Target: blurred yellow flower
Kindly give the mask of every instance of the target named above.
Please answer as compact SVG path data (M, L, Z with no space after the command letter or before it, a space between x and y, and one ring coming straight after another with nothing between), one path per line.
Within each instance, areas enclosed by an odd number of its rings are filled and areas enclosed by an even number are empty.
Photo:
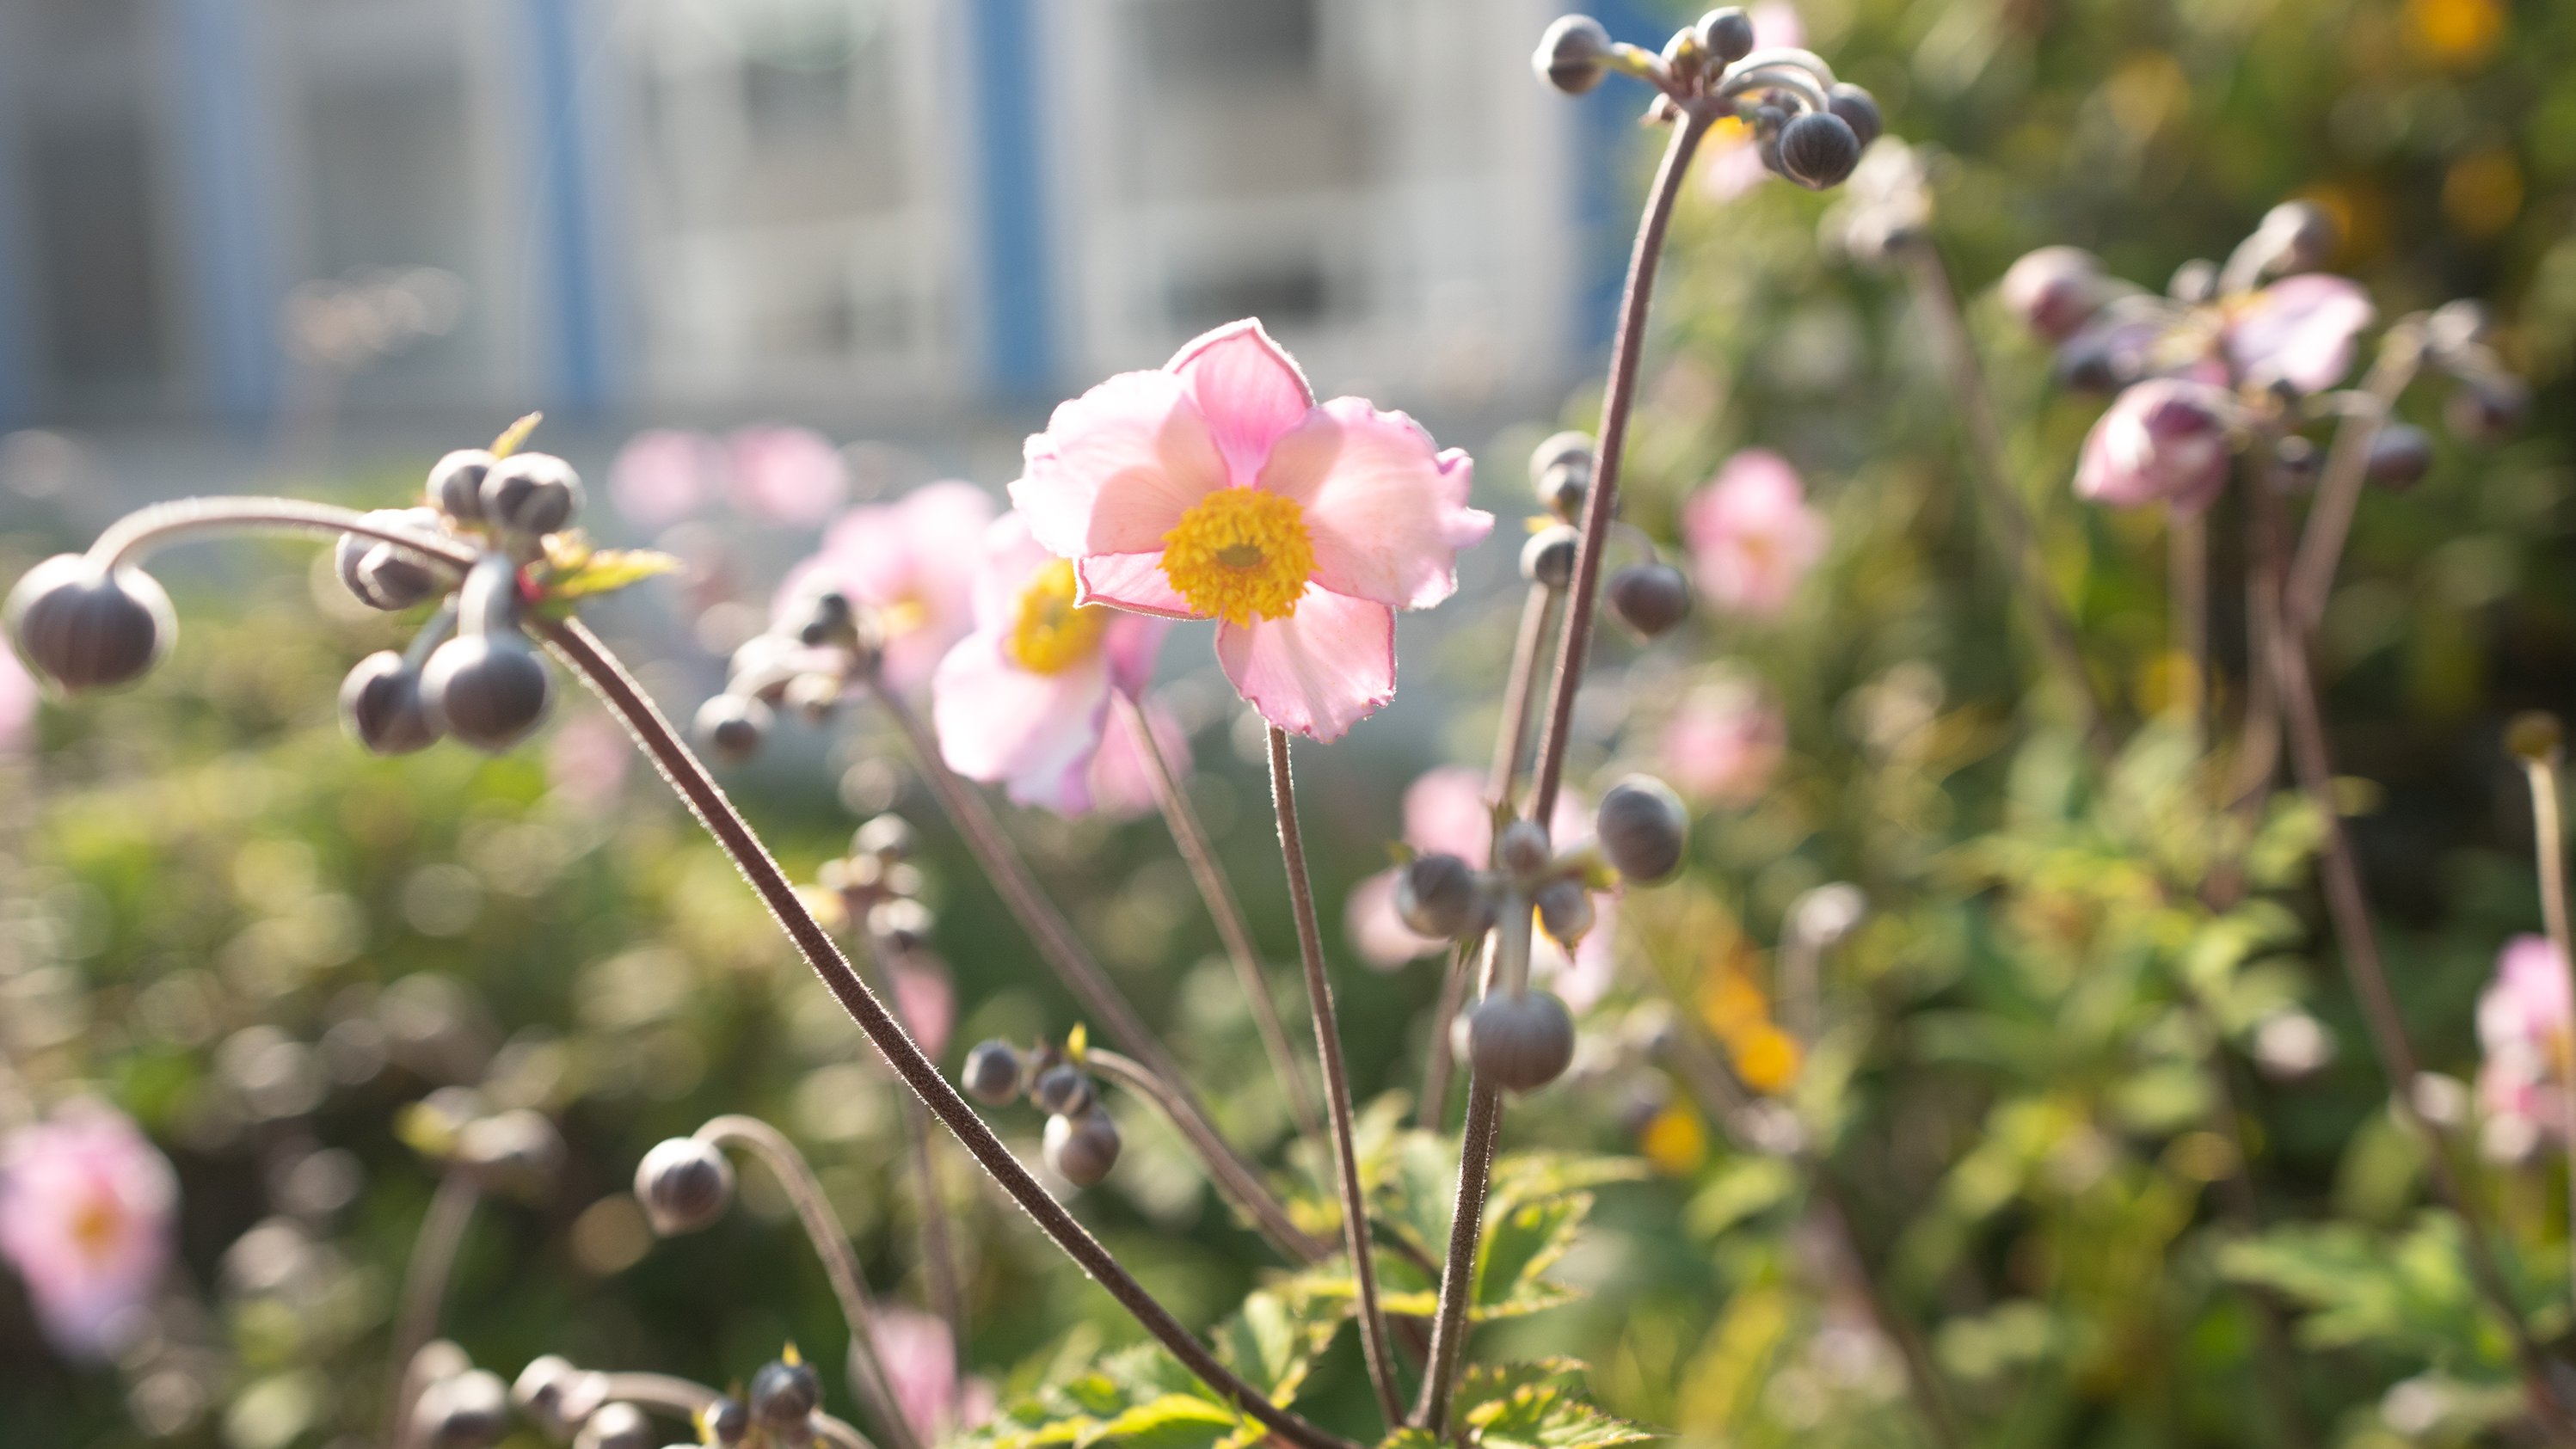
M1743 1033L1728 1043L1738 1075L1748 1087L1768 1095L1777 1095L1785 1091L1794 1081L1802 1061L1802 1051L1797 1040L1780 1028L1766 1023L1762 1027Z
M2424 50L2443 63L2456 66L2469 65L2485 59L2500 38L2505 18L2500 0L2408 0L2407 13L2408 26Z
M1696 1112L1686 1105L1675 1103L1666 1106L1649 1121L1640 1136L1640 1152L1659 1170L1669 1175L1682 1176L1694 1171L1707 1159L1708 1136Z

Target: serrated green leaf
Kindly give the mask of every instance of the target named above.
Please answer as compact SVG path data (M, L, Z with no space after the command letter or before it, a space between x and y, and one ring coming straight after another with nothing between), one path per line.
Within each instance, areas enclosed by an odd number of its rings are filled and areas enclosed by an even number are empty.
M1311 1297L1282 1295L1265 1289L1251 1294L1238 1312L1219 1325L1213 1336L1213 1347L1221 1360L1282 1407L1292 1402L1309 1373L1314 1359L1326 1349L1344 1317L1337 1305Z
M568 601L599 596L631 586L645 579L673 572L682 566L678 558L652 550L598 550L587 553L576 566L551 576L543 586L547 601Z
M1085 1444L1110 1444L1126 1449L1208 1449L1237 1431L1242 1418L1232 1409L1193 1394L1169 1394L1121 1413L1078 1442Z
M1417 1428L1405 1427L1396 1430L1381 1441L1376 1449L1437 1449L1439 1441L1426 1431Z
M1602 1449L1657 1438L1652 1431L1602 1412L1570 1387L1561 1384L1539 1383L1522 1385L1461 1415L1474 1442L1486 1449Z
M1539 1277L1570 1248L1594 1200L1589 1192L1576 1192L1500 1209L1493 1214L1479 1250L1472 1302L1489 1311L1508 1305L1541 1286Z

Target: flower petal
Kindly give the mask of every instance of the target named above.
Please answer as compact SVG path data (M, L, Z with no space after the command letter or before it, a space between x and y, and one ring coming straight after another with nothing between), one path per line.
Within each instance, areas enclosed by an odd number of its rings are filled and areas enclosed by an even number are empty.
M1444 765L1427 770L1407 787L1402 802L1404 842L1418 852L1456 855L1471 866L1482 870L1489 861L1494 832L1493 808L1487 798L1485 775L1464 765Z
M1013 508L994 521L983 534L972 587L972 624L976 630L1007 631L1017 620L1021 599L1039 569L1057 557L1033 539L1025 516Z
M2276 377L2302 393L2320 392L2336 385L2350 370L2355 340L2376 314L2366 292L2351 280L2317 272L2284 277L2246 299L2226 330L2229 359L2247 382Z
M1008 657L1001 633L980 631L960 642L942 661L933 680L933 723L944 761L967 779L1003 783L1011 800L1073 816L1091 808L1087 771L1102 738L1110 698L1106 663L1096 656L1052 675L1023 670Z
M1222 625L1216 642L1220 663L1240 694L1274 727L1329 742L1392 699L1395 690L1394 611L1383 604L1352 598L1310 584L1291 618L1257 620L1248 626Z
M1213 330L1186 344L1167 365L1166 371L1185 379L1236 485L1248 485L1259 475L1275 441L1305 419L1314 402L1311 387L1291 357L1272 340L1257 319L1245 319Z
M1171 621L1156 616L1134 615L1112 618L1099 646L1107 666L1112 687L1131 696L1140 696L1152 678L1162 643Z
M1198 498L1228 482L1225 460L1184 379L1167 372L1134 372L1115 376L1056 408L1047 430L1026 440L1023 476L1009 486L1012 500L1028 517L1035 536L1057 555L1076 558L1099 553L1137 553L1159 550L1163 537Z
M1395 906L1396 872L1391 869L1371 876L1354 885L1346 899L1344 914L1345 935L1350 947L1365 965L1388 972L1416 959L1443 949L1448 943L1416 934L1401 918Z
M1379 411L1361 398L1337 398L1312 411L1301 425L1279 440L1259 481L1262 488L1300 503L1316 556L1315 581L1333 592L1406 609L1429 608L1450 596L1456 589L1455 557L1458 550L1482 541L1492 529L1493 515L1465 506L1472 487L1473 463L1461 450L1438 451L1429 435L1404 413Z
M1149 553L1101 554L1077 560L1078 603L1097 604L1174 619L1201 618L1171 586L1163 570L1163 553L1159 550Z

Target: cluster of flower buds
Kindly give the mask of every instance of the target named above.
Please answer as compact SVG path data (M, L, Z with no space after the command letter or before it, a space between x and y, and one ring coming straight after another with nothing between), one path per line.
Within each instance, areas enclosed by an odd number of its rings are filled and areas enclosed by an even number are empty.
M1552 434L1533 451L1530 463L1532 486L1547 516L1533 522L1533 530L1520 556L1521 573L1534 585L1560 591L1573 581L1580 540L1579 527L1592 479L1596 455L1594 438L1578 430ZM1687 577L1660 557L1649 538L1630 530L1649 557L1613 572L1604 589L1615 613L1642 638L1652 639L1670 631L1689 615L1691 597Z
M553 1122L541 1113L524 1107L495 1111L471 1088L447 1086L405 1109L397 1123L398 1135L418 1152L470 1177L487 1194L533 1198L551 1185L565 1157L565 1145Z
M441 1339L425 1345L406 1368L407 1381L416 1386L407 1423L401 1428L401 1449L488 1449L499 1442L509 1428L509 1389L496 1374L474 1367L469 1356L455 1343Z
M864 928L879 950L896 957L908 956L926 949L936 919L919 897L923 882L922 872L911 862L919 844L915 830L903 817L888 812L868 819L854 833L848 855L824 862L818 872L817 883L839 901L844 918L853 927Z
M1710 10L1695 24L1675 32L1660 54L1612 40L1600 22L1586 15L1565 15L1548 26L1532 59L1540 79L1568 94L1587 93L1614 69L1648 82L1660 92L1652 115L1663 120L1687 111L1735 118L1751 130L1766 168L1810 189L1830 189L1851 175L1866 146L1884 129L1880 108L1865 89L1837 81L1823 61L1806 51L1782 47L1756 49L1753 20L1742 8Z
M970 1096L991 1106L1004 1106L1024 1096L1048 1114L1043 1139L1044 1160L1052 1171L1078 1187L1090 1187L1105 1179L1120 1157L1121 1139L1115 1123L1100 1099L1096 1083L1079 1065L1081 1052L1078 1040L1061 1050L1050 1044L1026 1054L1000 1038L978 1043L968 1054L961 1075L961 1087Z
M546 1355L529 1362L509 1391L510 1401L553 1442L574 1444L575 1449L656 1449L659 1438L649 1414L637 1404L610 1397L616 1385L609 1374L580 1369L559 1355ZM747 1415L738 1400L720 1398L698 1411L697 1418L702 1444L742 1445L748 1442ZM719 1438L714 1426L721 1420L733 1426L732 1438ZM799 1449L808 1449L814 1439L809 1429L806 1438L792 1441Z
M879 657L882 631L876 618L836 589L817 586L802 593L776 615L769 630L742 644L730 659L726 689L704 702L694 720L694 733L720 759L737 764L757 753L773 726L777 707L792 707L816 724L829 718L853 682L872 674Z

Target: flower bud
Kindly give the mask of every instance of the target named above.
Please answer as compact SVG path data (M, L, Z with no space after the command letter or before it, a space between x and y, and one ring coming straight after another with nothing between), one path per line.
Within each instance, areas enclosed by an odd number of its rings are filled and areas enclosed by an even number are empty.
M2493 442L2520 427L2529 409L2529 388L2523 381L2508 374L2493 373L2468 379L2451 394L2445 405L2445 420L2456 435L2472 442Z
M1596 811L1596 835L1604 855L1629 881L1651 885L1667 879L1679 868L1688 839L1688 816L1680 797L1661 780L1645 775L1629 775L1605 793Z
M2290 434L2279 439L2274 446L2270 470L2271 478L2277 490L2286 493L2304 493L2313 490L2322 466L2322 453L2311 440L2298 434Z
M2314 202L2295 200L2278 204L2264 216L2257 233L2271 239L2277 260L2270 270L2277 272L2316 271L2331 259L2339 239L2337 223L2330 213Z
M1051 1115L1045 1127L1042 1146L1044 1160L1053 1171L1078 1187L1091 1187L1103 1180L1116 1164L1121 1148L1120 1136L1112 1118L1095 1104L1079 1116Z
M1837 82L1828 92L1829 111L1844 121L1854 134L1860 148L1866 150L1884 131L1883 115L1874 97L1866 89L1849 82Z
M1867 915L1867 898L1860 888L1848 882L1831 882L1806 891L1793 902L1788 913L1788 930L1792 936L1820 949L1830 949L1848 938Z
M569 524L583 501L578 474L562 458L540 453L517 453L490 466L480 487L480 509L484 521L503 532L533 538L557 532Z
M1572 580L1580 535L1569 524L1559 523L1549 526L1530 536L1520 555L1520 568L1524 578L1551 589L1562 589Z
M1554 858L1547 830L1532 821L1516 820L1507 825L1501 833L1495 846L1494 860L1514 877L1526 880L1544 872Z
M820 1382L812 1367L800 1361L772 1360L754 1374L746 1396L751 1417L759 1424L775 1430L791 1430L803 1427L820 1406Z
M1531 989L1517 996L1503 991L1488 995L1459 1017L1453 1029L1453 1049L1468 1060L1476 1076L1504 1090L1528 1093L1560 1077L1573 1059L1576 1035L1571 1016L1563 1002L1545 990Z
M550 1438L560 1443L571 1438L579 1425L597 1408L605 1388L603 1375L579 1369L561 1356L548 1354L528 1362L511 1389L511 1400Z
M583 1424L575 1440L575 1449L655 1449L655 1435L649 1417L637 1406L624 1402L612 1402L599 1407Z
M739 1400L726 1396L717 1398L699 1411L698 1420L707 1443L721 1449L733 1449L748 1438L752 1426L748 1408Z
M1605 74L1613 46L1606 29L1590 15L1563 15L1549 25L1531 59L1535 71L1542 80L1566 94L1583 94L1597 86Z
M1571 878L1561 878L1541 887L1534 899L1539 924L1548 937L1569 950L1577 946L1595 923L1596 911L1589 892L1581 881Z
M341 535L335 548L335 565L342 582L356 598L373 609L392 611L413 607L441 593L444 581L433 565L419 555L387 541L353 533ZM366 515L371 522L426 534L438 532L441 518L433 508L377 510Z
M17 581L0 613L20 655L30 667L69 692L110 687L135 680L157 663L176 634L176 619L165 591L151 576L129 565L103 570L83 555L63 554L39 562Z
M420 676L401 653L389 650L377 652L360 661L345 678L337 700L344 729L368 751L387 756L413 753L435 742L439 735L425 712L420 689Z
M711 697L698 709L693 725L693 733L715 756L728 763L739 763L756 754L774 723L774 711L758 698L727 693Z
M1782 169L1789 178L1813 190L1829 189L1847 179L1859 161L1861 144L1852 125L1833 112L1807 112L1792 118L1780 132L1778 153Z
M1612 608L1627 625L1643 638L1654 639L1676 627L1689 614L1691 598L1688 580L1678 569L1658 561L1621 568L1609 581L1607 591Z
M486 1449L499 1441L509 1427L508 1390L497 1375L477 1368L438 1380L422 1390L413 1407L413 1441L430 1449Z
M2097 422L2081 448L2074 488L2079 497L2117 507L2136 507L2159 502L2189 512L2206 507L2225 489L2233 457L2226 419L2218 412L2228 396L2214 386L2160 377L2125 389Z
M852 836L852 855L875 856L890 866L912 858L918 847L917 832L904 817L890 812L873 817L859 826Z
M1039 1073L1032 1087L1032 1098L1041 1109L1059 1116L1079 1116L1095 1105L1097 1100L1096 1088L1089 1076L1070 1063L1059 1063Z
M458 523L478 523L482 521L482 487L495 461L490 452L483 449L468 449L449 452L435 464L429 473L426 490L427 504Z
M633 1191L655 1233L667 1237L698 1231L711 1225L727 1211L734 1195L735 1174L720 1148L692 1136L658 1142L638 1163Z
M852 642L857 636L854 606L844 593L831 589L818 589L793 602L780 622L779 631L802 644L813 646Z
M1562 520L1571 521L1580 514L1594 470L1595 457L1593 438L1579 431L1562 431L1546 439L1531 455L1531 474L1533 489L1540 503Z
M1018 1053L1007 1041L991 1039L977 1044L968 1053L961 1076L961 1084L968 1095L989 1105L1000 1106L1008 1104L1019 1093L1023 1072Z
M927 906L917 900L898 898L878 902L869 910L867 925L889 952L898 955L907 955L926 949L935 925L935 917Z
M2553 714L2545 711L2524 711L2513 716L2506 725L2504 743L2509 754L2521 761L2537 763L2554 761L2561 754L2564 738L2563 723Z
M553 1123L538 1111L515 1109L468 1121L459 1132L453 1160L488 1192L530 1192L542 1186L563 1162L564 1144Z
M1492 923L1495 907L1478 872L1454 854L1423 854L1408 861L1397 876L1394 895L1396 910L1407 927L1420 935L1435 939L1462 940L1480 934Z
M2483 303L2473 299L2455 299L2434 309L2426 318L2424 332L2427 345L2437 356L2454 356L2485 342L2490 329L2490 317Z
M2065 342L2096 314L2107 299L2107 288L2098 257L2072 246L2048 246L2025 254L2008 269L2000 285L2000 296L2006 308L2037 336L2051 342Z
M521 741L543 721L551 704L551 676L545 664L516 633L504 632L450 639L431 654L422 671L421 694L429 721L433 726L478 749L498 754Z
M2373 439L2366 465L2366 475L2369 481L2394 490L2410 489L2428 474L2434 460L2432 438L2423 429L2402 423L2388 423Z
M1730 65L1751 53L1756 42L1753 23L1748 13L1740 7L1726 7L1706 12L1697 23L1696 29L1702 45L1723 65Z
M2168 282L2167 295L2176 300L2193 306L2214 300L2221 274L2218 263L2205 258L2195 258L2182 262Z

